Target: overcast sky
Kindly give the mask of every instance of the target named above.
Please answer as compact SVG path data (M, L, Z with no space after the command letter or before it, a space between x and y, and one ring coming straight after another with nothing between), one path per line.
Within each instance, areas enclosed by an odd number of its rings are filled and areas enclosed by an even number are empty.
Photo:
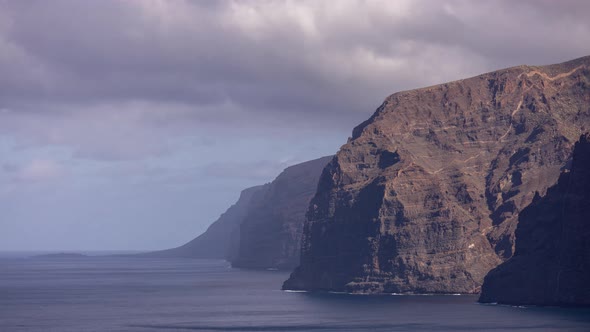
M237 199L241 189L270 181L287 165L335 153L357 124L369 117L387 95L399 91L450 81L513 65L557 63L590 54L590 1L583 1L264 1L58 1L0 0L0 250L44 250L157 249L180 245L199 234Z

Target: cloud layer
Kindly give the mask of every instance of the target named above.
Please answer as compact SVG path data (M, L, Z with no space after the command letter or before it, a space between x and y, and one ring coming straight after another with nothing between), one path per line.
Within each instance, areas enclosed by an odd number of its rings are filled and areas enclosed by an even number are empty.
M90 229L103 235L93 248L155 248L177 244L201 230L235 198L242 187L271 180L283 166L332 153L345 141L353 126L366 119L389 93L453 80L504 67L523 64L551 64L590 54L590 4L586 1L385 1L162 1L59 0L53 1L0 1L0 158L0 205L13 204L0 223L8 232L0 232L0 249L30 247L7 241L22 233L32 242L41 241L38 233L22 230L36 227L39 219L15 207L45 206L57 229L78 225L80 237L91 237ZM123 223L115 234L106 230L105 218L86 213L106 204L119 205L106 193L127 193L128 207L120 206L121 211L107 213L110 219ZM130 240L136 228L148 222L156 234L168 234L167 238ZM46 205L40 187L48 186L63 193L61 201ZM56 234L57 242L44 242L34 249L51 248L68 242ZM84 218L64 213L76 205ZM155 191L148 197L136 194L147 187ZM165 198L180 205L157 206ZM216 196L209 195L211 188L218 188Z

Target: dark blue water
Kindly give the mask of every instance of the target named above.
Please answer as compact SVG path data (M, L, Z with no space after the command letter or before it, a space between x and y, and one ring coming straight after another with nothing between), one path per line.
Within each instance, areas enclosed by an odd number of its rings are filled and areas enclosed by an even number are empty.
M262 271L248 271L232 269L224 261L143 259L93 257L73 260L0 258L0 331L285 331L472 331L476 330L505 331L590 331L590 311L586 309L528 308L476 304L476 296L354 296L342 294L316 294L283 292L279 290L282 282L288 275L282 272Z

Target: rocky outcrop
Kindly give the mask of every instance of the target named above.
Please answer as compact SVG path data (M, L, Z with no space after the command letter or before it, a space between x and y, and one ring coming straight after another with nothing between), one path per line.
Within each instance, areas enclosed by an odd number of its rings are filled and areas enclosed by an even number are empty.
M557 184L549 189L544 197L537 196L530 205L520 213L516 234L516 250L514 256L493 270L485 277L480 302L495 302L504 304L527 305L581 305L590 306L590 136L586 133L575 146L571 171L566 171L561 175Z
M258 200L251 205L249 212L245 217L240 225L240 241L237 255L232 261L232 267L292 269L299 264L300 246L305 218L305 214L310 202L316 191L319 178L323 169L332 157L330 156L306 162L287 168L271 183Z
M246 189L242 191L237 202L233 205L214 222L208 228L204 233L187 243L179 247L165 250L141 254L139 256L161 258L171 257L184 258L199 258L222 259L230 260L236 256L239 243L239 226L247 214L253 201L259 199L270 186L267 184Z
M287 168L272 182L242 191L239 200L232 206L200 236L182 246L171 249L141 254L144 257L163 257L206 258L227 259L233 266L247 268L265 268L292 269L299 263L300 245L306 210L317 188L317 184L322 170L333 156L329 156L301 163Z
M308 212L302 244L301 263L283 288L355 292L478 293L487 272L512 256L518 213L530 203L537 192L542 195L556 182L562 169L570 158L573 144L585 129L590 127L590 56L561 64L541 67L519 66L445 84L393 94L385 100L372 117L354 129L352 138L340 150L324 171Z

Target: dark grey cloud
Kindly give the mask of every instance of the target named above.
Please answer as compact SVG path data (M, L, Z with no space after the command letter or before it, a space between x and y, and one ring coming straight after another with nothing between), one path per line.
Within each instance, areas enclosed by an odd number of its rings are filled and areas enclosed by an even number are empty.
M312 119L327 115L367 112L388 94L395 91L456 78L503 66L560 61L589 53L590 24L583 13L589 13L586 1L493 1L481 3L466 1L343 1L336 4L314 1L291 2L247 1L190 2L60 1L3 1L2 49L6 55L0 64L7 73L0 82L3 101L103 102L107 100L145 100L158 103L172 101L197 106L231 103L248 112L297 112Z

